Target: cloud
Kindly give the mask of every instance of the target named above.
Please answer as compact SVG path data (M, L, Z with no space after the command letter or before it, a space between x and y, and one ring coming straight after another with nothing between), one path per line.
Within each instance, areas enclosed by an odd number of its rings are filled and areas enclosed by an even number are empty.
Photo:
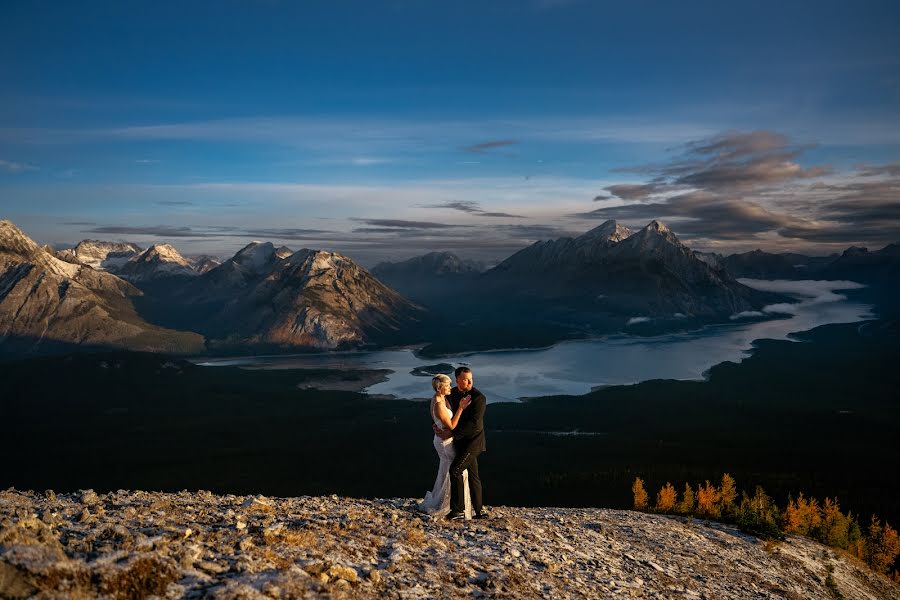
M519 143L518 141L509 139L504 140L494 140L481 143L465 147L463 150L470 153L484 153L495 149L517 144Z
M874 166L861 165L859 168L860 172L860 176L867 177L883 175L897 176L900 177L900 162L896 162L890 164Z
M691 141L681 146L679 154L667 163L632 167L619 170L646 175L648 182L615 184L604 189L617 198L600 195L593 200L619 200L623 202L571 216L595 219L615 219L634 224L654 219L664 220L678 236L744 243L757 239L772 243L779 239L801 240L813 243L887 243L900 227L900 178L891 174L900 171L898 164L861 166L856 174L836 176L828 166L801 166L799 159L811 146L794 145L785 135L770 131L737 132L726 131L707 138Z
M70 222L65 222L61 223L62 225L79 226L94 226L98 224L94 222L74 221L68 221Z
M12 173L17 173L37 170L37 167L27 164L19 162L0 159L0 170Z
M423 205L418 205L419 208L440 209L451 209L475 215L489 217L518 218L525 218L525 216L502 212L487 212L481 209L480 203L472 201L450 201L442 203Z
M648 322L652 319L648 317L632 317L627 321L626 326L627 326L640 323Z
M167 238L184 237L207 237L209 234L193 230L191 227L175 227L163 225L155 226L123 226L113 225L111 226L100 226L90 229L87 233L102 234L131 235L143 235Z
M185 206L192 205L195 203L188 201L166 200L156 201L156 204L167 206Z
M662 185L650 183L652 184L620 184L607 187L606 190L611 194L625 200L630 200L643 199L664 189ZM595 201L608 199L609 196L604 197L598 196L594 198Z
M277 228L241 228L225 226L207 226L201 227L160 225L154 226L137 226L108 225L91 228L88 232L98 234L133 235L148 236L162 238L221 238L225 237L248 238L255 238L268 237L280 239L312 239L334 233L327 230L311 229Z
M385 228L418 229L442 229L448 227L469 227L466 225L441 223L433 222L411 221L395 219L377 219L351 218L350 220L364 223L368 225Z

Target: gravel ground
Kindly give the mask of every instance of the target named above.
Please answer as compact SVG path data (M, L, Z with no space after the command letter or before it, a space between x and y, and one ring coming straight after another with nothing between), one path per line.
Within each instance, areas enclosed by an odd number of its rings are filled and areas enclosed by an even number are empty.
M72 494L36 493L10 489L0 493L0 598L83 598L304 598L308 597L471 598L784 598L900 598L900 587L850 557L805 538L791 536L782 543L765 543L722 524L621 510L492 507L490 520L446 523L415 512L416 499L356 499L333 496L287 498L217 495L205 491L172 493L122 491L102 495L89 490Z

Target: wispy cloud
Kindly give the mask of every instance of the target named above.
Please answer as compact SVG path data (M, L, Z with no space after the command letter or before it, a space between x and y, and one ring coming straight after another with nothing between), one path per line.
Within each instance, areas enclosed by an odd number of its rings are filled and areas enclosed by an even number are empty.
M515 140L507 139L505 140L493 140L472 145L462 148L466 152L479 154L484 153L493 150L517 144L519 143Z
M438 209L450 209L474 215L489 217L514 218L525 218L524 216L503 212L490 212L483 210L478 202L470 201L449 201L441 203L422 205L417 205L421 208Z
M37 167L25 163L0 159L0 171L5 171L9 173L17 173L37 170Z
M413 221L394 219L378 219L352 218L351 221L361 222L368 225L386 228L409 229L440 229L448 227L469 227L466 225L431 222Z

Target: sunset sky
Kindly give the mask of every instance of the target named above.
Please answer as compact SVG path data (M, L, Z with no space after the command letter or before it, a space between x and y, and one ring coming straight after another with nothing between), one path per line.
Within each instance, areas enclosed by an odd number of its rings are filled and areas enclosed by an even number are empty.
M536 0L486 2L225 0L218 2L20 2L4 4L0 30L0 212L40 243L67 245L86 238L172 243L184 252L229 255L253 239L343 252L367 265L443 249L493 262L537 240L578 234L612 217L634 229L658 218L693 248L727 253L757 248L825 254L859 244L875 249L900 240L900 8L898 2L611 2Z

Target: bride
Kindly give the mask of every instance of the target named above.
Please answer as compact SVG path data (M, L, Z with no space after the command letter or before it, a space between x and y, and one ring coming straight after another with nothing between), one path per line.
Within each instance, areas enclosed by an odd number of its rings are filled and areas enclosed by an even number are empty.
M426 493L424 500L419 504L419 509L423 512L440 517L450 513L450 489L449 468L455 457L455 452L452 436L443 440L435 434L433 444L440 460L437 475L433 489ZM471 396L465 396L454 414L451 409L447 398L451 389L451 380L447 375L439 374L432 379L432 386L436 392L430 403L432 419L438 428L451 430L455 428L463 411L471 403ZM468 472L464 470L463 475L465 503L465 519L472 519L472 506L468 481Z

